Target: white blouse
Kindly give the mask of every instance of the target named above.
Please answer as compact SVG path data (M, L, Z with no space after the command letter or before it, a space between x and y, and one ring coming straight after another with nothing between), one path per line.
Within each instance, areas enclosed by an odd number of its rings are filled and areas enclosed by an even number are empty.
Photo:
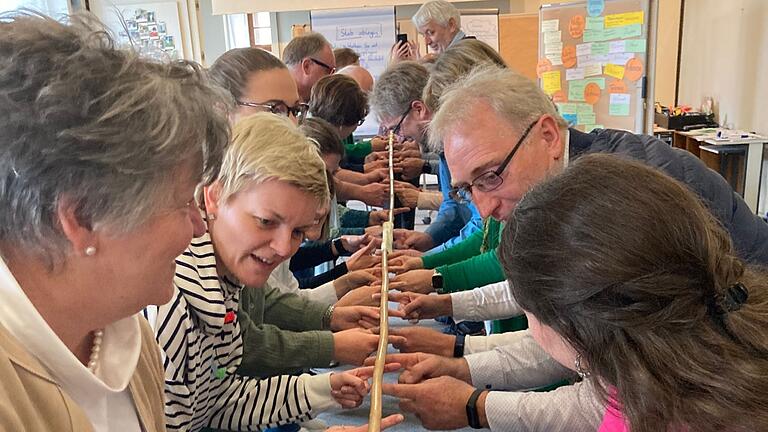
M96 432L138 432L142 430L128 385L137 365L141 346L139 315L128 317L111 324L105 328L96 374L91 373L60 340L36 309L19 285L3 260L0 258L0 322L30 353L34 355L56 380L64 392L72 398L90 419Z

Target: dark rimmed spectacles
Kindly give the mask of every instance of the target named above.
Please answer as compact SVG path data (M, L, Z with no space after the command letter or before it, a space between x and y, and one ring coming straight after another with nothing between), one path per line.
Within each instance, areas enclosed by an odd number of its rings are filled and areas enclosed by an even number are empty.
M475 188L482 192L490 192L500 187L503 182L503 177L501 177L513 157L538 121L538 118L528 126L524 131L521 137L509 153L502 162L497 169L493 170L487 171L479 175L468 184L460 187L454 188L450 191L450 196L458 202L467 202L471 200L472 192Z
M327 70L329 75L334 73L336 72L336 68L329 65L321 61L311 57L308 57L309 60L318 65L326 69Z
M287 117L292 115L300 122L304 121L310 105L303 103L298 103L295 107L290 107L283 102L272 102L260 103L241 101L237 101L237 105L266 110L274 114L282 115Z

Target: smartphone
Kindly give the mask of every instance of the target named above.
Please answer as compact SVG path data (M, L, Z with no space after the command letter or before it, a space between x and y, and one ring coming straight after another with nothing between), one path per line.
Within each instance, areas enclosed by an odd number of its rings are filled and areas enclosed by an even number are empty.
M408 35L404 33L402 33L396 35L396 43L398 42L402 42L403 44L407 44L408 40Z

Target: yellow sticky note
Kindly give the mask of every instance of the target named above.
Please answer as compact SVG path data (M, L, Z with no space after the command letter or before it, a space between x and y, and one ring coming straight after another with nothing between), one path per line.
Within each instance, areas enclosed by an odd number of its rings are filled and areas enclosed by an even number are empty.
M604 28L612 28L621 27L634 24L642 24L644 20L644 11L638 11L636 12L632 12L617 14L606 15L604 22Z
M542 73L542 87L545 93L550 95L559 90L561 90L561 71L550 71ZM622 72L623 75L623 69Z
M609 63L605 65L604 70L604 74L618 79L623 79L625 70L624 66L621 66Z

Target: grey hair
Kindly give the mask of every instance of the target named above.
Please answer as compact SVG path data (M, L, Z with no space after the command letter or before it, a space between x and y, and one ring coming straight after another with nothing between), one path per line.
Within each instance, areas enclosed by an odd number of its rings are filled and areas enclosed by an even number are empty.
M226 92L212 85L201 67L191 62L161 63L140 58L134 51L116 49L114 41L95 18L86 14L73 15L66 24L40 15L23 12L0 16L0 186L0 243L3 247L18 248L47 262L51 269L64 260L71 247L60 226L56 210L64 200L73 203L80 223L95 230L103 229L115 234L128 233L140 226L165 205L171 195L180 168L195 163L198 169L190 174L207 182L217 177L224 149L230 137L225 107L228 103Z
M495 65L501 67L508 67L500 55L489 45L477 39L464 39L448 48L436 59L427 84L423 93L423 100L432 112L436 112L439 106L439 100L445 88L451 85L477 67L484 65Z
M429 147L434 151L441 149L444 136L452 131L458 123L466 120L477 107L478 103L487 103L495 113L513 127L523 130L529 122L545 114L553 117L561 129L567 129L567 123L558 113L554 103L533 81L509 69L500 68L496 66L483 66L475 69L465 77L446 89L441 96L439 107L429 126Z
M305 58L313 56L317 54L326 46L331 46L328 40L320 33L313 32L293 38L286 46L283 53L283 61L286 65L291 66L298 64Z
M454 19L457 28L461 28L461 20L459 11L452 3L442 0L432 0L423 4L412 17L412 21L417 28L422 27L432 21L441 26L447 26L450 19Z
M370 102L372 110L376 112L380 119L396 117L403 115L413 101L420 100L430 74L423 65L412 61L404 61L396 64L388 68L379 78L374 87Z

